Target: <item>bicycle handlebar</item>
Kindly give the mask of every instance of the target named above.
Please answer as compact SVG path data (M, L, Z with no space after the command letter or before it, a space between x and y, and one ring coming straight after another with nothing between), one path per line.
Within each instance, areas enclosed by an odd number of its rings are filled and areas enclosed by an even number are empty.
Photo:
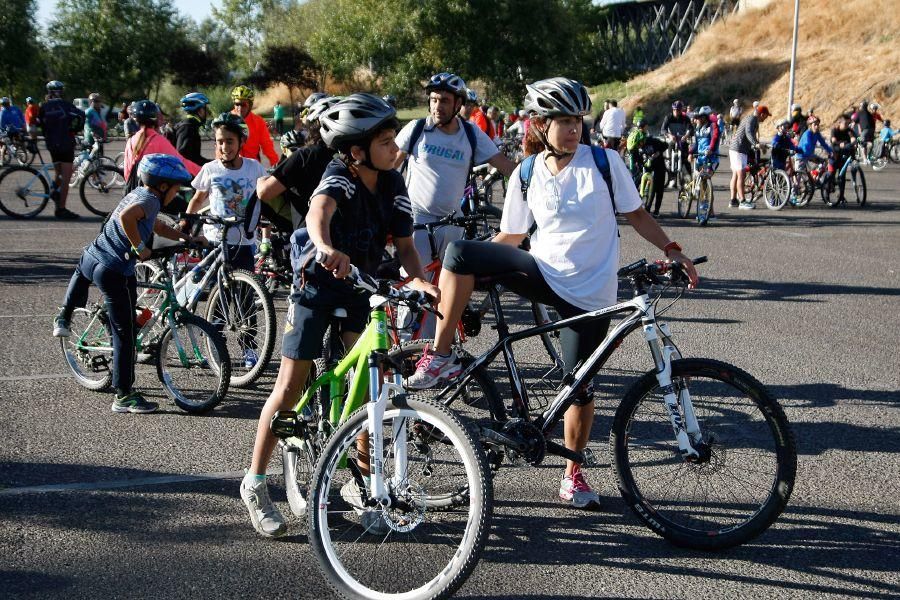
M383 296L393 301L409 304L435 314L438 318L443 319L443 315L431 306L432 298L424 292L394 287L389 280L377 280L359 270L356 266L350 264L350 274L344 279L356 289ZM317 252L315 259L317 263L323 264L325 256L322 252Z
M414 230L426 230L431 234L436 229L443 226L450 225L461 227L474 223L478 223L485 218L481 215L473 214L475 215L455 216L455 212L449 214L435 222L429 223L414 224Z
M631 279L633 283L673 283L688 282L688 277L680 263L667 261L648 262L646 258L637 261L619 269L617 273L618 277ZM701 256L691 260L694 265L706 263L709 259L705 256Z

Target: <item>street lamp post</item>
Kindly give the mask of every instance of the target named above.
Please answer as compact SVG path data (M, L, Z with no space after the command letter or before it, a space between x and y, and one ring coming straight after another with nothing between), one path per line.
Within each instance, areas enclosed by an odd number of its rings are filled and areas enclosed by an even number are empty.
M796 60L798 43L799 21L799 16L800 0L795 0L795 10L793 34L793 40L790 69L789 86L787 112L787 118L791 118L791 108L794 102L795 78Z

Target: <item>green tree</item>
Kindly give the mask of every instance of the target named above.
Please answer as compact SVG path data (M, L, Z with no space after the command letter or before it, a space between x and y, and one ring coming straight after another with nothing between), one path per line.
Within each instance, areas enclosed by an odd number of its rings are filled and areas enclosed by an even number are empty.
M55 76L66 83L71 95L78 95L98 91L111 99L126 97L154 97L169 67L169 50L182 42L185 29L184 22L172 5L172 0L68 0L57 5L57 12L49 30L54 32L53 44L50 49L52 68Z
M321 70L310 55L303 49L293 45L266 46L262 59L259 72L251 79L251 83L259 88L263 88L275 84L283 84L288 88L290 99L290 104L294 105L294 92L303 89L317 89L320 77Z
M30 94L35 96L37 86L41 84L44 74L40 67L42 50L37 38L37 30L35 26L35 16L37 5L36 0L10 0L4 3L3 9L0 13L0 93L14 97L17 101Z
M212 19L227 31L236 42L236 53L232 65L235 69L248 73L254 72L262 59L264 42L267 38L267 29L272 30L277 27L279 17L286 15L294 3L290 0L222 0L220 8L212 7Z

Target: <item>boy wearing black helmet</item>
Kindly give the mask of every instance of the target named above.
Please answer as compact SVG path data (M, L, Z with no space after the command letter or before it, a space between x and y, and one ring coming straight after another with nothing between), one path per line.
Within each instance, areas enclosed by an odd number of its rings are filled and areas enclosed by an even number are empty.
M148 413L157 410L157 404L145 400L140 393L133 391L136 293L135 262L149 258L150 252L147 243L152 233L174 240L185 239L185 235L156 219L162 207L172 202L181 186L191 181L191 175L178 158L164 154L145 155L137 168L142 185L124 197L107 220L98 236L86 249L69 283L63 306L55 321L53 333L54 337L70 337L69 322L75 308L86 305L90 283L94 283L105 297L113 350L112 381L116 395L110 410L121 413ZM203 243L204 239L199 237L192 240Z
M198 92L192 92L181 98L180 103L187 117L175 126L175 134L176 138L175 147L181 155L201 166L211 161L201 155L201 149L202 141L200 133L200 127L205 124L208 117L208 106L210 102L206 95Z
M301 254L307 258L295 278L282 344L282 359L276 383L262 411L258 425L251 466L239 488L256 532L266 537L278 537L286 531L285 520L269 498L265 474L276 440L268 427L276 411L287 409L295 402L307 378L312 360L319 356L323 337L334 309L340 307L347 310L348 316L340 323L344 345L350 347L364 330L369 312L368 299L341 280L349 274L351 263L371 275L380 262L387 236L391 234L401 263L415 277L409 287L434 295L438 293L437 288L426 282L411 237L413 231L410 203L402 177L393 169L398 151L394 138L397 125L395 110L381 99L370 94L353 94L326 110L319 118L322 139L341 156L330 163L313 195L307 217L308 241L300 240L297 233L291 241L302 248ZM289 489L289 501L294 512L301 515L305 509L304 498L292 496ZM360 496L357 490L342 490L342 496L350 502ZM315 263L316 252L324 256L323 264Z

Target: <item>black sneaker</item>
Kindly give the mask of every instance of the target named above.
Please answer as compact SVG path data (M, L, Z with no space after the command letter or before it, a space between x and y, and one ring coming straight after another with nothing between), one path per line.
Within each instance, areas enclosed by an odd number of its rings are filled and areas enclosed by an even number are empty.
M56 218L62 220L75 220L80 219L80 215L73 212L66 208L57 208L54 213Z
M133 391L124 396L117 396L111 407L111 411L119 413L134 413L143 414L155 412L158 408L157 404L144 399L140 393Z
M730 200L729 205L730 208L737 208L739 205L738 199L734 198Z

